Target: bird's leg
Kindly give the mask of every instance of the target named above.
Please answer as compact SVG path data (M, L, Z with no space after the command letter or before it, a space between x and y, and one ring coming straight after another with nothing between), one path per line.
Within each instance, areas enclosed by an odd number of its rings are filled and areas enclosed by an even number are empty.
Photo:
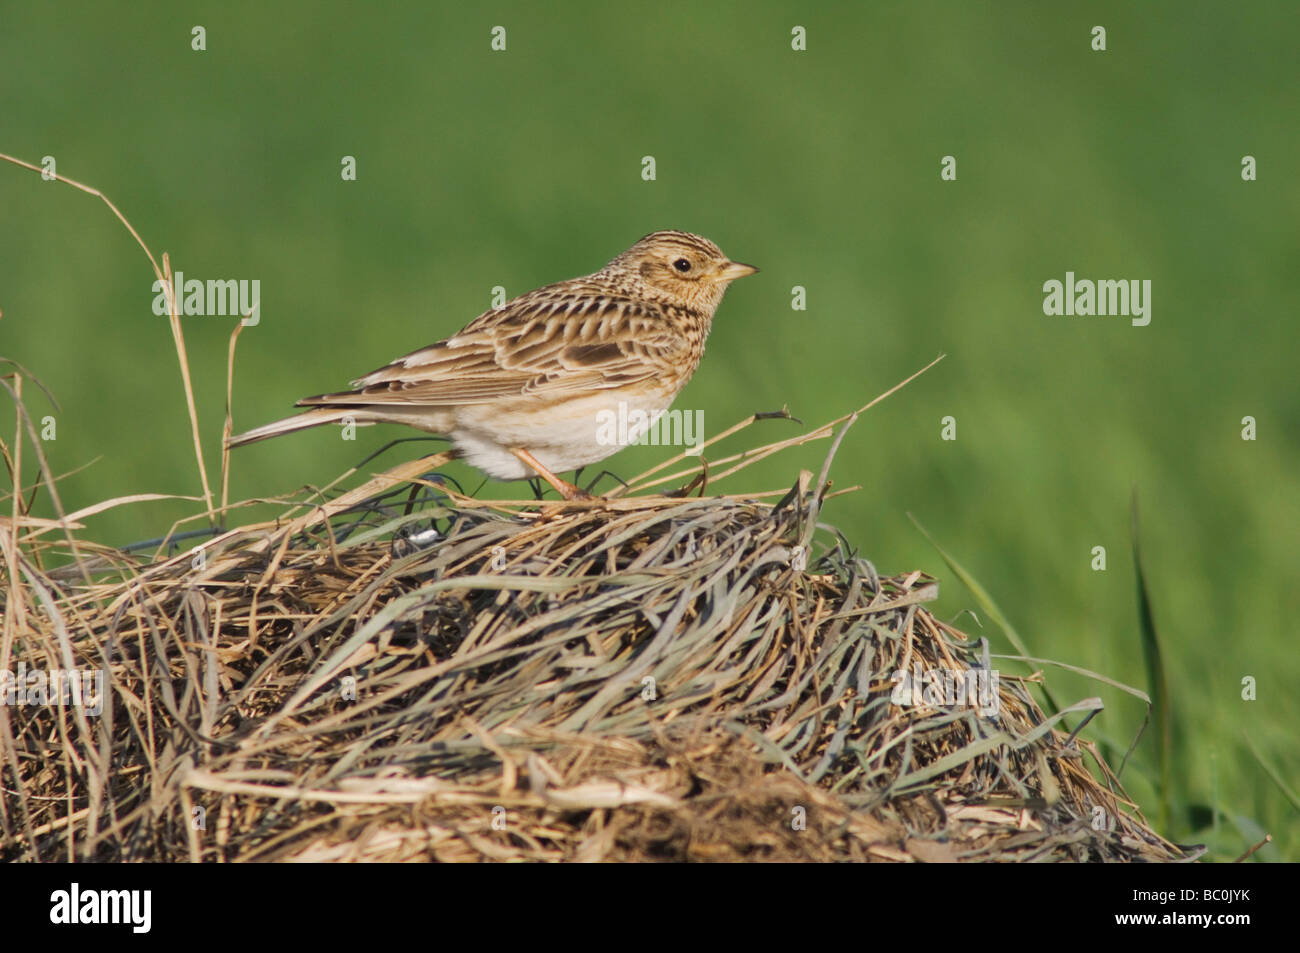
M510 448L510 452L518 459L533 470L544 480L549 484L566 500L591 500L593 496L580 488L561 479L547 469L530 453L526 450L521 448Z
M598 475L583 488L590 493L592 489L601 478L605 476L609 476L619 483L625 489L631 488L629 484L617 475L608 470L602 470ZM575 483L579 480L581 471L575 473Z

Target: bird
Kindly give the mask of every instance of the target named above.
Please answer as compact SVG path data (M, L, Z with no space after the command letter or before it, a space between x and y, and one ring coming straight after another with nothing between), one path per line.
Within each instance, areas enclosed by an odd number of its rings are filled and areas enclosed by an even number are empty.
M556 475L606 459L620 448L599 425L603 414L622 411L628 420L657 420L694 374L702 358L714 316L730 283L758 271L754 266L730 260L713 241L687 231L666 230L649 233L593 274L543 286L480 314L456 334L398 358L352 382L352 390L302 398L295 405L311 409L230 438L231 448L321 425L399 423L449 438L454 455L497 481L541 477L566 500L591 499L591 495Z

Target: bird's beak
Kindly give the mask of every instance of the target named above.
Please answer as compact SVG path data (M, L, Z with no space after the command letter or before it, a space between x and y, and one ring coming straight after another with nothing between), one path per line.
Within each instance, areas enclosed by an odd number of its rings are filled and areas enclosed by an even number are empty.
M744 277L752 275L758 272L757 268L748 264L728 261L721 269L718 276L720 280L731 281Z

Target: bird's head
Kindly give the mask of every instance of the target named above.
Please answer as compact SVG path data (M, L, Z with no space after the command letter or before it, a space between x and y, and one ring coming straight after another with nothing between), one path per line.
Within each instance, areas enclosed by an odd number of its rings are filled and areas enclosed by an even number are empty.
M758 269L750 265L731 261L712 241L697 235L679 231L659 231L646 236L612 261L606 269L623 273L637 281L651 294L665 301L687 306L711 316L721 300L728 285L735 279L754 274Z

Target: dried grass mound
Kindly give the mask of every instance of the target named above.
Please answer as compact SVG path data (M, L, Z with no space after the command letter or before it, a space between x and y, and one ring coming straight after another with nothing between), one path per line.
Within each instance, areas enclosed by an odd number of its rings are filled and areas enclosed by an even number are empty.
M933 367L938 359L854 413L790 439L705 462L704 452L768 415L758 415L655 467L595 506L488 505L451 491L435 474L445 457L405 463L346 492L313 491L273 521L205 535L196 553L170 554L171 533L149 561L86 541L82 520L106 509L156 498L146 493L65 513L22 387L28 370L0 356L0 385L16 407L16 439L0 448L12 485L0 503L0 733L0 860L1075 860L1158 861L1195 859L1150 830L1095 750L1064 731L1066 716L1100 709L1093 698L1045 717L1022 679L1006 675L985 699L926 694L931 675L938 686L992 675L987 652L922 608L937 588L920 572L885 579L820 517L835 448L857 416ZM244 504L225 505L230 458L223 456L220 506L213 499L169 257L157 258L114 204L96 188L56 175L57 180L101 200L142 249L166 296L207 521L217 525ZM836 437L817 481L803 474L790 492L689 499L650 495L666 486L706 489L784 448ZM63 671L103 683L97 706L81 707L27 677ZM242 322L229 337L226 436L231 433L235 349ZM31 514L38 494L46 493L57 519ZM0 160L45 175L42 166L2 154ZM913 673L912 691L895 692L901 672ZM24 485L24 464L34 459L39 473Z
M6 665L107 671L102 713L61 705L3 707L3 860L593 860L1168 861L1190 856L1151 832L1095 750L1062 731L1065 712L1047 718L1022 679L1002 673L995 698L897 697L894 673L989 675L988 651L924 609L938 587L921 572L885 578L819 518L828 483L806 475L779 500L620 496L594 504L483 504L417 475L438 460L407 464L298 516L223 533L193 552L136 567L117 552L81 550L77 563L43 572L21 545L8 545Z

